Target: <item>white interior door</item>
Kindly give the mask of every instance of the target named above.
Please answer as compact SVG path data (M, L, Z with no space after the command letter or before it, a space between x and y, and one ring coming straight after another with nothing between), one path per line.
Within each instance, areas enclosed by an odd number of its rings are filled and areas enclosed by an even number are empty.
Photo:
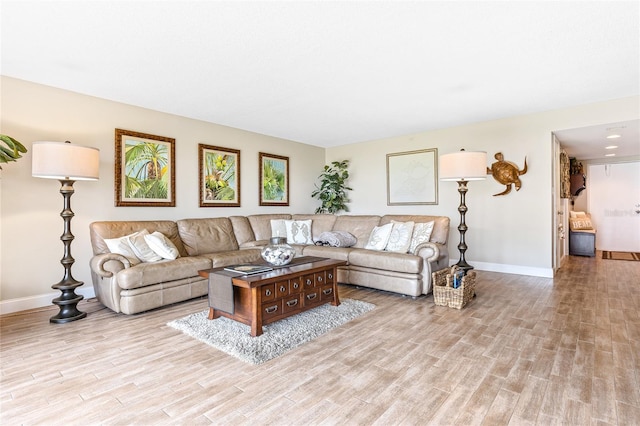
M626 163L604 164L591 164L588 168L587 180L589 213L591 213L593 223L597 230L596 245L597 250L640 252L640 162L628 162Z

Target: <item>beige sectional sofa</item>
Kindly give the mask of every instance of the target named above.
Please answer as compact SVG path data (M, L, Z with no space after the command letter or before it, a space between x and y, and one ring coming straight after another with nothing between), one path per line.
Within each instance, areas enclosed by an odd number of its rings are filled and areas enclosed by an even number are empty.
M208 291L208 281L197 274L200 270L262 260L260 256L261 249L272 235L271 219L310 220L314 239L324 231L347 231L358 239L353 247L340 247L292 244L298 256L316 256L344 260L349 263L338 270L338 282L394 292L414 297L432 292L431 273L448 266L449 258L447 247L450 218L442 216L410 215L344 215L262 214L257 215L191 219L172 221L107 221L95 222L90 225L90 237L94 255L90 263L93 283L97 299L113 311L132 314L205 295ZM434 225L429 242L420 243L411 254L366 249L365 246L374 227L387 224L393 221L423 223L433 221ZM180 255L176 259L134 264L128 257L110 251L105 240L119 238L146 229L149 233L160 232L174 244Z

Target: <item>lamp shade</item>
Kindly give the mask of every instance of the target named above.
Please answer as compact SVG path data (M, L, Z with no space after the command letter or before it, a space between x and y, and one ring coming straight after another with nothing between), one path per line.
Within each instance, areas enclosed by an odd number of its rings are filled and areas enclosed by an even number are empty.
M76 180L97 180L99 176L99 150L95 148L76 145L66 142L37 141L32 144L32 176L42 178Z
M465 181L486 179L487 172L486 159L486 152L460 151L439 156L439 174L440 180L447 181L458 181L465 180Z

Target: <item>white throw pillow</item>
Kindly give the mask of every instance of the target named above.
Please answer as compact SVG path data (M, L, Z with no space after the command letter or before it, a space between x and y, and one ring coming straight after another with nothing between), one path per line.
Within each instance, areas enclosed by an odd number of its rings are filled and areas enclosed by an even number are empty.
M410 246L415 222L411 221L405 222L400 222L392 221L393 226L385 250L392 252L406 253Z
M161 232L156 231L149 235L144 236L145 241L148 245L153 251L164 259L173 260L179 257L179 253L175 245L165 236Z
M271 236L274 237L287 237L287 233L284 219L272 219L271 221L270 219L272 233Z
M149 235L148 231L145 229L133 235L128 237L128 242L135 256L143 262L156 262L162 260L163 258L153 251L146 242L144 237Z
M365 246L366 249L377 250L382 251L386 246L390 236L393 227L393 223L391 223L381 226L376 226L371 233L367 243Z
M139 233L137 232L126 236L110 239L104 239L105 242L110 252L122 255L128 258L131 264L134 265L140 263L140 260L133 251L129 242L129 238L133 237Z
M287 242L290 244L314 244L312 237L312 220L284 220L286 231Z
M414 225L413 234L408 252L413 253L418 245L425 242L429 242L434 226L434 221L423 223L417 223Z

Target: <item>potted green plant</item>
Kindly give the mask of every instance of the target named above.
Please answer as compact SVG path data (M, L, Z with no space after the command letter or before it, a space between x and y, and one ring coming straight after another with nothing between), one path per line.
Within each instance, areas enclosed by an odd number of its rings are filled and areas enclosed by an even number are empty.
M7 135L0 134L0 139L2 143L0 146L0 163L7 163L11 161L17 161L17 159L22 158L21 153L26 153L27 149L20 142L13 138ZM0 171L2 168L0 165Z
M321 206L316 209L315 214L326 213L334 214L342 211L349 212L347 204L349 201L346 191L353 190L345 184L349 176L348 168L349 160L342 161L335 161L328 165L324 165L324 170L319 177L320 181L320 186L316 185L316 189L312 192L311 196L318 199L322 202Z

